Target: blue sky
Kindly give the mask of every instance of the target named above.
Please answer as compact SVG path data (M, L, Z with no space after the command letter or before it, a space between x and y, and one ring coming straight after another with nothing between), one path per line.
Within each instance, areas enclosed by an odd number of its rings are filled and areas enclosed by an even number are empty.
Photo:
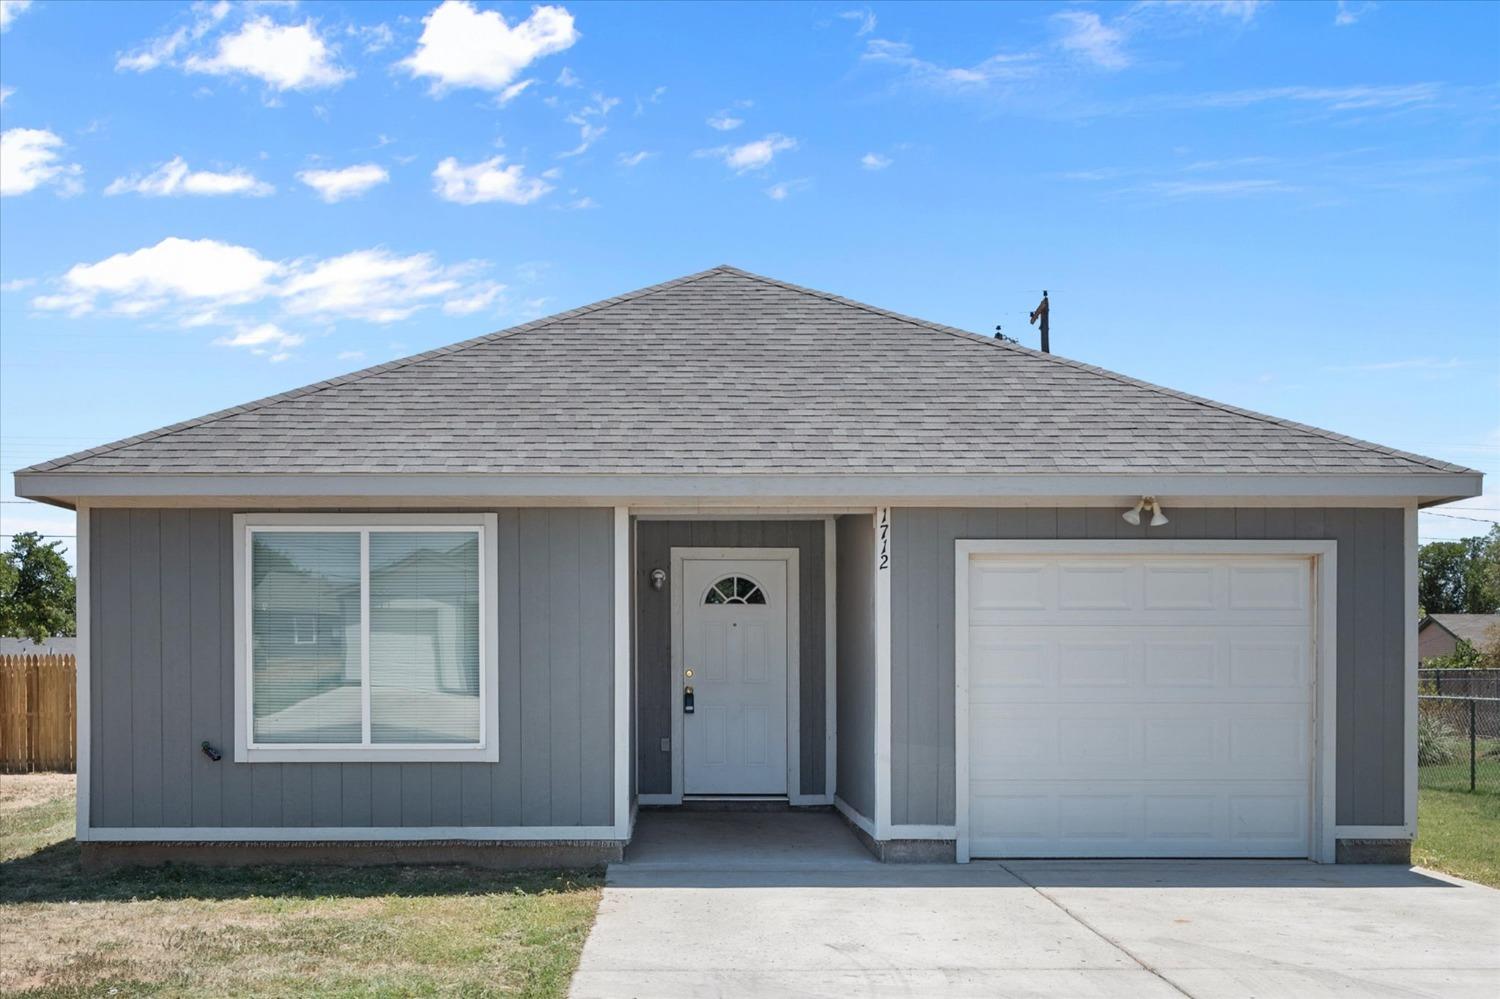
M0 460L4 469L3 529L72 534L72 515L14 501L9 471L33 462L725 262L975 331L1004 330L1035 346L1025 315L1044 287L1052 291L1055 351L1173 387L1484 469L1493 494L1421 519L1423 539L1478 534L1500 511L1500 4L1299 3L821 4L226 3L186 5L4 0L0 53Z

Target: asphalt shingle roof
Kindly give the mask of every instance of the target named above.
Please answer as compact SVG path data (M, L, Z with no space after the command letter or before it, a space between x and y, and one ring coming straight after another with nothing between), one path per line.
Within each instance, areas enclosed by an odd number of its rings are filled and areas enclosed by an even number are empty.
M1440 625L1457 638L1468 642L1477 647L1481 647L1494 637L1500 637L1500 614L1435 614L1428 616L1430 620Z
M1467 469L1153 386L1087 365L722 266L483 337L354 373L31 467L27 472L170 473L522 473L859 473L1322 473L1461 472Z

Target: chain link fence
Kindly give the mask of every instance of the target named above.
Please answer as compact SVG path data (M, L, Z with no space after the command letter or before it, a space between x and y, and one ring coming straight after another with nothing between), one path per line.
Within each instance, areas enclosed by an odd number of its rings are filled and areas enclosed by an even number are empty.
M1419 696L1418 743L1419 788L1492 794L1500 794L1500 697L1487 697L1423 694Z

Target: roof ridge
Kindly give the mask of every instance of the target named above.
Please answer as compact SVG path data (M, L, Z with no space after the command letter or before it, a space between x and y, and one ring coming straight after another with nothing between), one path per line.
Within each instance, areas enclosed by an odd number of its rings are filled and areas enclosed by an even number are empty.
M1472 472L1476 470L1427 456L1405 451L1307 424L1247 409L1142 380L1094 365L953 327L921 319L829 293L724 265L714 269L872 313L942 333L1110 378L1119 382L1177 399L1208 406L1225 412L1308 433L1336 442L1411 461L1442 471Z
M50 471L86 458L98 456L184 430L200 427L234 416L256 411L278 403L302 398L333 388L530 331L689 283L732 268L722 265L608 298L521 324L337 376L230 407L18 469L15 474Z

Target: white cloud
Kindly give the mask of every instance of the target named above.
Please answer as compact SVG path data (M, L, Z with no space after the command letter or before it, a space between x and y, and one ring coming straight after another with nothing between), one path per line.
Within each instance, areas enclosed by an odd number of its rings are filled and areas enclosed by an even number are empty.
M264 323L256 326L243 328L231 335L214 340L214 344L234 348L248 349L251 354L266 357L274 364L291 358L291 349L302 345L306 338L300 334L290 333L273 323Z
M864 36L873 32L878 23L876 15L868 8L842 11L838 14L840 18L857 22L856 37Z
M1033 53L998 53L970 67L950 67L916 57L911 44L870 38L860 59L865 62L890 66L903 71L907 80L913 84L945 92L965 92L981 90L996 83L1032 77L1037 71L1037 56Z
M330 258L281 261L267 259L253 249L213 240L170 237L153 246L72 267L44 294L31 299L32 307L80 316L102 311L127 316L159 315L185 328L226 327L232 332L223 342L232 346L260 347L282 351L295 345L272 335L278 317L316 317L323 320L350 319L383 324L404 319L421 310L456 302L493 301L495 283L480 278L483 261L443 264L428 252L402 256L383 248L360 250Z
M579 37L572 15L563 7L546 5L533 8L529 17L511 26L497 10L479 11L467 0L445 0L423 19L424 29L415 51L399 64L415 77L430 77L434 94L462 86L502 92L531 62L571 47Z
M0 107L16 92L14 88L6 86L0 86Z
M525 176L525 167L520 164L501 165L505 162L504 156L496 156L474 164L462 165L452 156L441 161L433 172L436 194L445 200L467 205L496 201L522 205L535 201L553 189L544 179Z
M356 39L362 46L365 54L374 54L384 50L394 43L394 32L386 23L378 23L373 25L351 25L347 30L347 34Z
M298 172L297 177L302 183L315 190L324 202L332 203L362 195L375 186L389 181L389 172L382 166L372 163L365 163L337 169L311 169Z
M695 155L712 157L722 159L727 166L739 173L768 167L778 153L797 149L797 140L777 133L772 133L761 139L738 146L725 146L698 151Z
M338 360L350 360L361 359L365 357L365 351L361 350L346 350L338 353L336 356Z
M289 313L345 316L380 323L387 323L406 318L421 308L458 291L469 269L464 266L442 267L431 254L422 253L401 257L381 248L354 252L318 262L309 269L290 277L277 292Z
M28 9L31 5L32 0L0 0L0 31L8 30L16 17Z
M192 7L193 19L191 23L152 40L133 52L119 56L116 62L116 70L123 71L146 72L165 64L175 65L175 59L180 51L198 41L225 20L232 9L227 0L220 0L214 4L198 3Z
M40 129L14 128L0 133L0 196L25 194L45 184L56 185L60 193L66 195L78 193L81 189L82 167L61 161L60 150L67 144L55 133Z
M451 299L443 303L442 310L446 315L463 316L474 314L489 307L499 300L506 289L505 285L490 280L471 287L463 296Z
M805 189L810 186L810 181L804 178L778 182L765 189L769 198L776 201L785 200L792 193Z
M1096 12L1075 10L1061 12L1053 15L1053 20L1063 27L1063 34L1059 43L1064 49L1082 57L1102 68L1109 69L1121 69L1129 65L1131 61L1123 48L1125 37L1123 30L1105 24Z
M110 195L132 192L147 196L160 197L184 195L205 196L240 195L265 196L274 192L274 188L243 169L236 169L226 173L206 171L192 171L181 156L174 158L148 174L118 178L107 187L104 193Z
M1294 192L1301 189L1275 179L1254 178L1205 181L1162 181L1146 185L1144 190L1170 198L1213 197L1241 197L1258 194Z
M1285 102L1319 104L1332 111L1367 110L1396 110L1432 104L1438 101L1442 90L1441 84L1427 82L1412 84L1390 85L1357 85L1333 87L1293 86L1211 93L1188 99L1185 104L1198 107L1243 107L1272 102Z
M508 104L536 82L535 78L525 78L508 86L497 96L497 103L502 107Z
M636 167L655 154L650 151L642 150L632 153L620 153L617 158L619 163L623 166L630 167Z
M559 86L570 88L575 88L582 85L582 81L570 68L565 66L558 75L556 82Z
M128 253L116 254L96 263L74 265L63 277L65 291L89 303L95 296L109 296L131 308L142 302L157 302L171 298L221 301L231 303L252 301L269 293L272 279L283 271L283 265L266 259L251 249L210 239L192 240L170 236L155 245Z
M580 128L580 143L574 149L558 154L562 157L570 157L582 154L608 130L601 122L620 101L600 94L595 94L592 102L569 114L565 121Z
M1337 9L1334 21L1335 26L1343 27L1352 26L1376 5L1372 2L1353 2L1353 0L1338 0Z
M882 170L890 166L893 162L891 158L881 154L873 152L869 152L862 156L860 162L862 167L867 170L876 171Z
M14 292L26 289L36 283L36 278L19 278L0 282L0 292Z
M1195 15L1200 17L1215 16L1248 24L1268 5L1268 0L1139 0L1128 12L1132 14L1150 10L1156 10L1179 14Z
M734 116L727 110L720 110L711 115L705 123L716 130L727 131L735 129L744 124L744 119Z
M258 78L277 90L303 90L337 85L354 74L334 62L335 50L322 38L311 19L300 24L278 25L267 16L259 16L246 21L237 32L219 37L216 53L210 57L192 55L184 61L183 68L190 72L229 76L246 75Z

